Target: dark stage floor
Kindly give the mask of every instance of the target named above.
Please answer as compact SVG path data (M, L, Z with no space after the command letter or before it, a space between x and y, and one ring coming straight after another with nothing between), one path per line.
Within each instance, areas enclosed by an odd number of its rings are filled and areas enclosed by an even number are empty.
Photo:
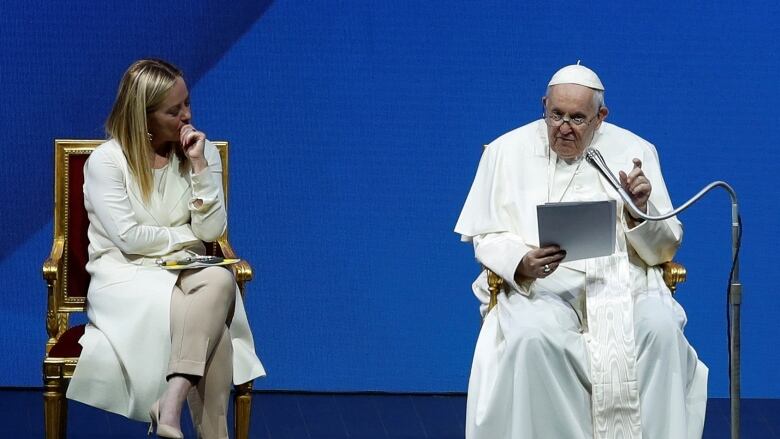
M324 394L278 393L255 393L253 400L250 436L259 439L372 439L425 438L450 439L463 438L463 427L465 415L465 395ZM2 389L0 393L0 415L6 418L0 422L0 438L43 438L43 412L41 391L37 390ZM140 438L145 436L148 425L136 422L70 401L68 421L68 439L105 438ZM742 402L742 439L780 438L780 399L749 399ZM706 439L729 439L729 405L727 399L710 399L704 435ZM184 431L186 438L195 437L187 419Z

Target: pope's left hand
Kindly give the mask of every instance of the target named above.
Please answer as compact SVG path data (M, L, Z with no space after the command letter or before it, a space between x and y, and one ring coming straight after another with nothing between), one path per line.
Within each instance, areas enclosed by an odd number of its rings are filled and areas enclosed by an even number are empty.
M644 174L641 167L642 163L640 159L634 157L633 161L634 167L628 175L623 171L619 172L620 182L623 188L629 195L636 206L643 212L647 213L647 205L652 189L651 183Z

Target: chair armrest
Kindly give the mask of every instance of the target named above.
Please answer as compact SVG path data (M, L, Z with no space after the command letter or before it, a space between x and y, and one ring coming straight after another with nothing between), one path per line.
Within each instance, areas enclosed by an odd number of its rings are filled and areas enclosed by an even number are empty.
M57 297L55 297L55 285L61 280L62 264L62 258L64 251L64 238L55 238L49 257L44 262L42 268L42 275L47 284L47 305L46 326L48 337L46 348L47 353L56 342L60 334L64 329L61 330L60 317L58 314L58 308Z
M682 265L673 261L660 264L663 271L663 276L664 282L673 294L674 294L677 288L677 284L685 281L687 277L687 269Z
M56 238L53 243L49 257L44 262L42 268L42 276L49 286L53 286L53 284L60 277L62 256L64 251L64 238Z
M503 290L504 284L504 280L499 276L486 267L485 266L485 270L487 274L488 286L490 297L487 312L489 312L497 303L497 298L499 293Z
M246 283L252 280L253 276L253 271L250 264L247 261L243 260L230 266L234 274L237 283L242 293L243 294ZM217 242L220 247L222 253L225 258L239 258L225 236L219 238Z

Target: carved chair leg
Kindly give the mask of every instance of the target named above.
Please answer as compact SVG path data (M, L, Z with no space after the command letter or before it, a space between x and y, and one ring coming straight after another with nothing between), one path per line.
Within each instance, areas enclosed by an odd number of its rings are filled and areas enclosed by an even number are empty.
M252 383L250 380L250 382L236 386L235 388L234 401L234 425L235 439L249 439L249 429L251 413Z
M64 378L44 378L44 391L43 395L44 401L45 435L46 439L65 439L67 430L66 426L67 418L67 403L64 392L65 388Z

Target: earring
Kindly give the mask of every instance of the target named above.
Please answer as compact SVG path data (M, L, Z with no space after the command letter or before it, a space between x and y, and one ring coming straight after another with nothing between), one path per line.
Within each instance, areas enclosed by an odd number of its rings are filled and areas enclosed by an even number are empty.
M150 142L152 141L153 137L152 133L148 132L147 133L147 137Z

